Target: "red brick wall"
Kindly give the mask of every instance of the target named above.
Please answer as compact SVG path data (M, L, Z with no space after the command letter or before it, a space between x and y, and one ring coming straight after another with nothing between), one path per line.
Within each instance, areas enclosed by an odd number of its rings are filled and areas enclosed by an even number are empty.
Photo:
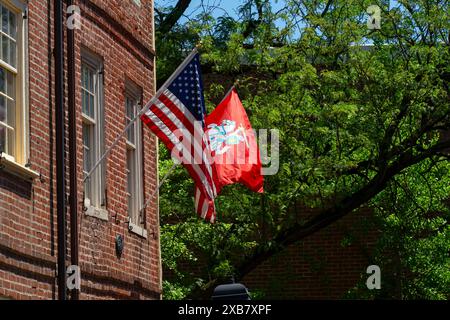
M159 299L161 293L158 210L156 200L146 211L147 240L129 232L127 223L126 176L126 148L124 140L111 153L106 163L107 207L109 222L84 215L82 208L83 191L82 174L81 64L81 48L87 48L104 61L105 146L109 146L124 128L125 120L125 82L128 78L142 89L144 102L154 94L154 72L152 4L150 0L141 0L141 8L137 7L132 0L122 1L105 0L99 1L80 0L74 2L81 7L82 29L75 31L76 78L78 185L78 213L81 236L79 257L82 275L81 299L142 298ZM29 4L29 97L30 119L30 156L31 168L43 176L33 182L24 182L0 169L0 295L16 299L56 298L56 245L57 241L56 214L54 83L53 36L53 1L31 0ZM156 139L145 128L143 132L144 190L147 196L154 191L157 180L157 169ZM114 239L119 234L124 236L124 251L120 259L116 256ZM71 234L68 223L67 233Z
M152 13L153 5L151 0L141 0L141 7L135 4L134 0L91 0L90 2L103 10L116 21L120 22L120 25L129 32L138 40L141 45L147 48L153 48L153 30L152 21L153 17ZM86 2L88 1L83 0L82 3Z
M371 223L372 212L366 208L357 212L349 214L337 222L293 245L289 246L279 254L261 265L244 278L242 282L252 291L263 291L264 298L279 299L342 299L349 290L355 287L364 275L367 268L370 264L370 257L376 238L376 234Z

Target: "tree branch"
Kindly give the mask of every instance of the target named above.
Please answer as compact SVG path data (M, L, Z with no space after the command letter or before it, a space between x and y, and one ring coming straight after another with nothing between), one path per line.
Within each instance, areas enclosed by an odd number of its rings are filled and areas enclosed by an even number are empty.
M324 17L328 11L333 1L334 0L329 0L327 3L325 8L321 14L321 17Z
M243 30L243 35L244 39L248 38L259 26L263 21L264 12L263 11L263 6L264 4L262 0L255 0L255 5L258 13L258 17L256 20L252 19L249 21L244 31Z
M172 29L177 23L189 6L192 0L178 0L177 4L176 5L170 13L166 15L166 16L161 22L158 27L158 32L162 34L165 34L171 31Z
M316 232L326 227L359 207L374 197L384 189L386 185L395 175L399 174L402 170L433 156L446 149L450 148L450 140L439 143L432 147L417 155L413 155L411 151L401 155L398 160L381 172L376 175L368 184L350 196L344 199L332 208L325 210L303 225L296 225L286 230L273 239L273 242L278 244L267 249L263 247L259 249L250 257L243 262L238 269L238 279L243 277L263 262L289 245L299 241Z
M331 208L324 210L302 226L298 224L286 229L273 238L270 242L275 244L268 247L263 245L256 249L254 253L243 261L237 269L236 280L240 280L261 264L290 245L299 241L314 233L319 231L337 221L369 201L385 189L386 186L391 180L395 176L405 169L434 156L440 156L442 152L450 147L450 140L438 143L432 147L418 154L414 154L409 150L398 157L396 161L382 170L367 184L358 191L345 198ZM202 288L198 288L190 294L190 298L199 298L208 296L213 286L223 279L213 279L207 285Z

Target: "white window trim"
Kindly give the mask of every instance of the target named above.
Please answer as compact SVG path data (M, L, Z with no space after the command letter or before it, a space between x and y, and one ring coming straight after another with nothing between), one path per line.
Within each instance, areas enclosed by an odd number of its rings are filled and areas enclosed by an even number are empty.
M29 162L30 149L29 132L29 109L28 90L29 84L28 73L28 26L27 19L24 18L24 15L28 15L27 10L27 2L20 0L0 0L3 5L16 14L17 20L17 69L0 61L0 65L6 69L16 74L16 95L15 106L16 112L15 123L14 156L8 155L5 157L2 153L2 163L4 168L21 177L26 179L35 178L35 172L24 166Z
M135 187L137 199L135 205L138 211L135 213L137 217L137 221L133 221L129 211L128 214L128 224L130 232L138 235L144 238L147 238L146 222L143 216L146 213L142 210L144 199L143 184L143 156L142 133L141 121L137 120L135 123L135 129L137 133L134 144L130 143L127 139L126 144L127 148L126 153L129 149L133 149L137 157L138 157L136 170L137 184ZM127 82L126 85L125 96L131 98L136 101L137 104L141 103L141 90L132 83ZM137 108L136 112L140 112L139 108ZM142 220L142 223L138 223ZM128 169L128 164L126 166Z
M141 226L139 226L135 224L130 221L128 224L129 226L129 231L133 233L146 239L147 239L148 235L148 233L146 229Z
M106 209L98 208L94 206L90 205L90 201L89 199L85 199L84 202L85 210L85 214L88 216L94 217L104 221L109 221L109 215L107 210Z
M10 156L5 153L1 153L0 156L0 169L2 169L20 178L31 181L40 177L39 173L28 168L22 165L21 165L14 161L14 157Z
M103 63L100 59L82 48L82 65L84 64L97 71L96 80L96 104L94 112L96 113L96 120L82 113L82 122L89 124L95 124L95 129L93 146L95 147L94 152L94 162L90 164L93 165L100 158L104 151L104 123L103 84L103 78L100 72L103 68ZM94 179L90 189L95 191L94 192L99 203L99 205L92 205L92 199L84 198L85 215L93 217L106 221L110 220L106 207L106 203L101 204L105 199L106 186L105 165L103 162L91 175L90 179ZM96 143L96 136L100 140L100 144Z

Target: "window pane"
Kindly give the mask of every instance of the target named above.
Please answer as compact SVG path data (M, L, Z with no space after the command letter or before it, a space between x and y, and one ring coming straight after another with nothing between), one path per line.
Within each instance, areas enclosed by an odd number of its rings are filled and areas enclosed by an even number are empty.
M127 115L130 120L133 119L133 102L132 100L128 100L127 113Z
M94 105L94 96L83 90L82 93L82 105L83 113L91 118L95 120Z
M83 64L82 69L82 73L81 77L82 81L82 87L85 88L86 88L86 78L87 80L86 76L87 78L86 72L86 68Z
M0 68L0 91L6 94L6 85L5 80L6 74L6 70L2 68Z
M5 152L6 152L6 128L5 128L0 125L0 153Z
M91 91L91 72L89 68L87 66L86 71L86 90Z
M2 30L3 32L8 34L8 27L9 25L8 20L9 14L8 10L4 7L2 5Z
M90 199L92 201L92 190L91 185L92 183L90 179L87 179L84 186L85 198ZM90 203L92 204L92 202Z
M12 127L14 128L15 126L15 102L11 100L7 99L7 124Z
M90 71L89 69L89 91L93 93L95 92L94 89L94 74L91 69Z
M128 202L128 210L130 218L133 223L137 223L136 218L136 191L135 187L136 181L136 174L134 162L135 160L135 150L127 150L127 189L129 195Z
M9 64L10 63L9 54L9 39L7 36L3 35L2 36L2 60Z
M85 147L84 152L84 166L83 164L84 170L87 174L88 173L90 169L90 164L89 149L88 151Z
M94 74L86 65L82 65L82 88L86 89L82 91L82 96L83 112L92 119L97 120L95 114L95 96L90 93L94 91L93 85L94 79L93 80Z
M15 154L13 146L15 145L15 140L14 142L15 136L15 135L14 131L6 129L6 153L12 156L15 156Z
M90 126L86 125L83 125L83 150L84 148L83 163L84 171L88 172L90 170L91 166L91 148L90 143L91 139L90 132Z
M95 106L94 103L94 96L89 94L89 116L94 119L96 120L95 116L94 107Z
M126 97L126 108L127 116L131 115L130 114L130 109L129 111L130 107L129 109L131 103L130 102L130 98L128 97Z
M7 111L6 108L6 98L2 96L0 96L0 121L7 123L6 122Z
M14 41L10 40L9 41L9 60L10 58L9 64L14 67L16 67L16 51L17 53L16 47L16 43Z
M86 65L85 70L85 88L86 90L90 90L90 83L89 85L90 78L90 74L89 69Z
M89 199L91 198L91 186L88 180L85 184L85 197Z
M135 102L132 98L126 97L126 124L128 125L130 121L134 119L135 113ZM135 144L136 140L136 126L134 123L130 128L127 133L127 138L130 143Z
M87 125L83 125L83 145L87 148L89 149L90 145L90 133L89 126Z
M135 125L133 124L130 128L128 132L128 141L132 143L133 144L135 144Z
M16 39L16 33L17 35L16 26L16 17L14 13L12 12L10 12L9 15L9 34L12 38Z
M132 194L133 178L132 180L133 172L133 151L129 150L128 152L127 150L127 183L128 181L127 187L128 193Z
M87 108L87 96L85 91L83 89L82 92L82 111L85 115L86 114L88 113Z
M9 97L15 100L15 75L12 73L8 71L6 71L7 75L7 88L6 92Z
M85 70L85 88L86 90L90 90L90 71L88 67L86 65Z

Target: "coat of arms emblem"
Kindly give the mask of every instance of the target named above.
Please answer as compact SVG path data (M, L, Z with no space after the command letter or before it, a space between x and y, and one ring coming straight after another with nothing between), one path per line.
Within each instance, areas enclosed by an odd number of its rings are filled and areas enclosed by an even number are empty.
M224 119L220 125L215 124L215 123L208 125L208 129L207 133L210 144L211 150L215 152L220 155L225 153L229 150L231 145L237 145L243 142L248 146L248 142L246 134L245 129L241 124L236 130L236 122L234 121Z

